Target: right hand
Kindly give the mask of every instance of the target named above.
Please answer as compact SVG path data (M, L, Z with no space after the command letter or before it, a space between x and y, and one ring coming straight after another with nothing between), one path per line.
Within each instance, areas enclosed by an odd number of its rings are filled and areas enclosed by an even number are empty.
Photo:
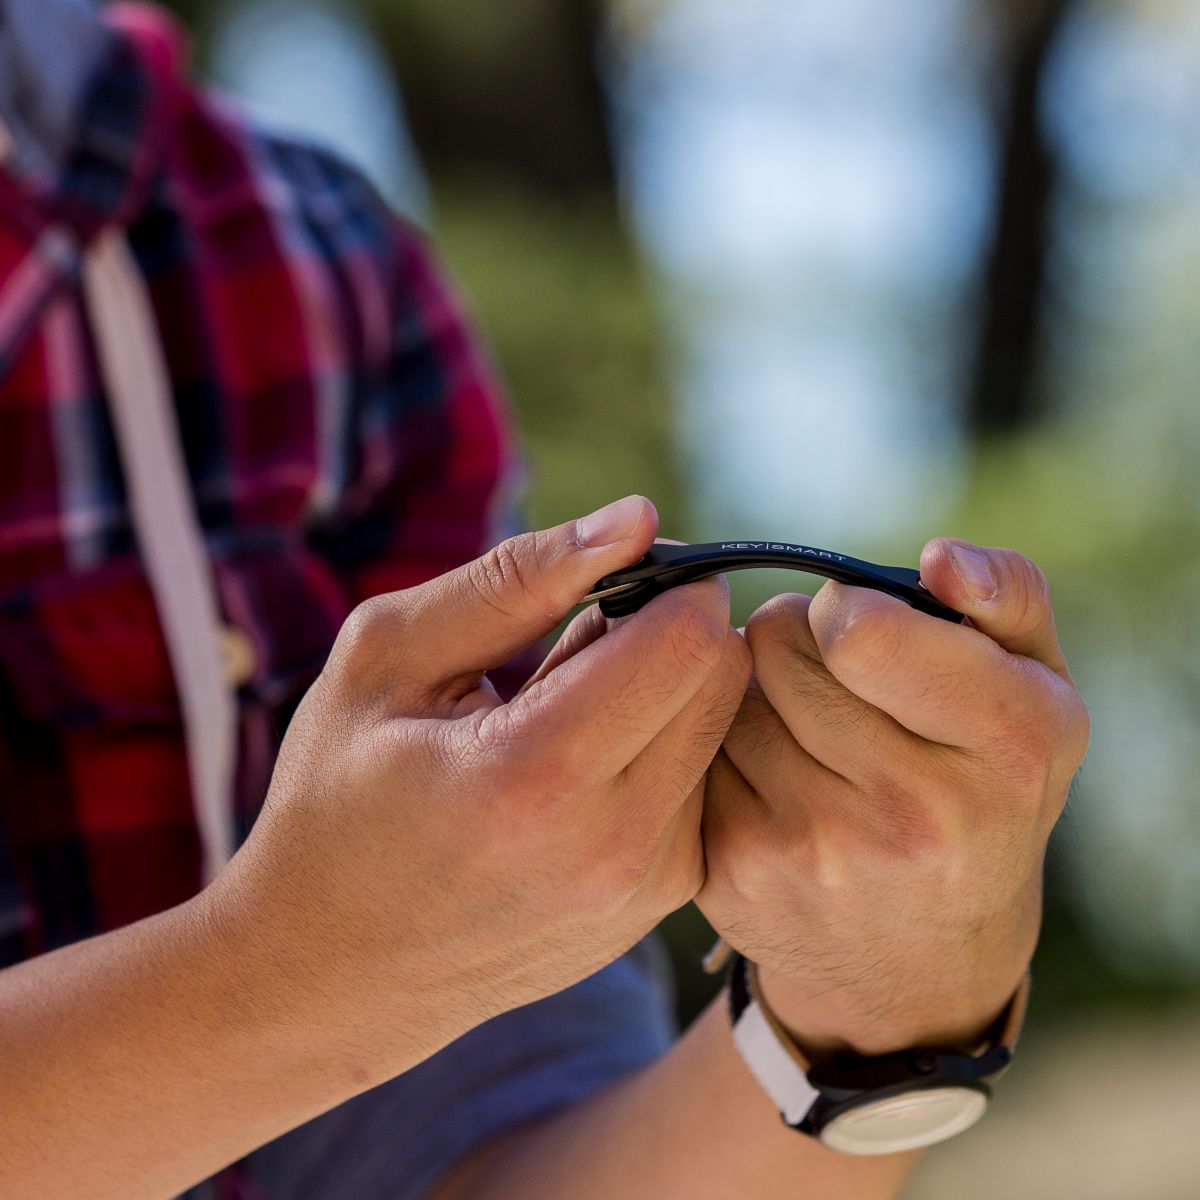
M212 888L222 922L253 935L254 958L290 979L309 1016L373 1046L372 1069L382 1078L408 1065L387 1041L393 1028L411 1045L417 1025L428 1053L493 1015L562 989L612 961L696 892L704 879L699 829L704 775L738 707L749 676L749 651L728 623L728 590L716 579L669 591L634 616L607 626L593 608L581 615L532 681L510 703L502 703L484 675L550 632L602 575L638 560L653 541L658 518L650 502L632 496L590 517L504 542L482 558L420 587L371 599L353 612L286 734L264 809L247 842Z

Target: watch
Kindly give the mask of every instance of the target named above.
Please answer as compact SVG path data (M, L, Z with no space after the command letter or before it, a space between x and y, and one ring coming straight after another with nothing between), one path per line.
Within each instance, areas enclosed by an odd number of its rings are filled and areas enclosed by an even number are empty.
M734 1041L743 1059L791 1128L814 1137L833 1150L854 1155L874 1155L900 1152L935 1144L967 1129L984 1114L991 1094L991 1085L1008 1067L1028 1002L1030 979L1028 974L976 1050L917 1048L876 1057L839 1054L817 1064L811 1064L762 998L754 965L738 954L733 960L729 977L729 1001Z

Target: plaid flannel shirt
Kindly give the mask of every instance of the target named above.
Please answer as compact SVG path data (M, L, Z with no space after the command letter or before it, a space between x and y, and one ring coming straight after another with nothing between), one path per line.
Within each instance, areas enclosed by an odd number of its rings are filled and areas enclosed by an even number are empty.
M0 967L161 910L195 893L200 867L177 699L152 597L137 554L122 477L79 283L81 254L98 229L122 226L149 288L172 381L187 465L224 615L253 645L253 663L241 688L236 812L243 837L261 805L288 710L319 671L343 617L364 596L417 583L474 556L505 530L498 508L512 454L496 382L418 234L388 214L366 183L329 155L266 135L180 79L180 36L167 18L145 9L111 17L101 60L83 92L75 138L55 169L32 176L0 168Z

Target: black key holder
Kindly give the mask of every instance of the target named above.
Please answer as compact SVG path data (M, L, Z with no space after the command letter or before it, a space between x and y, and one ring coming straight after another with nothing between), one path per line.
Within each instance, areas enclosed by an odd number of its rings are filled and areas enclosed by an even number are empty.
M919 571L908 568L883 566L822 549L799 544L776 542L729 541L689 545L655 544L638 563L600 579L582 603L597 601L604 617L617 617L635 613L666 590L722 573L755 568L779 568L790 569L884 592L901 600L920 612L959 624L964 616L939 602L921 583Z

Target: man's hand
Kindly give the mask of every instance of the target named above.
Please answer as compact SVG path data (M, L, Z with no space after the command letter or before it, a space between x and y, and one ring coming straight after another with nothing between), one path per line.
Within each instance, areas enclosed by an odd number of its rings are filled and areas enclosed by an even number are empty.
M419 588L378 598L356 609L286 735L266 807L241 851L210 886L186 904L0 972L0 1193L15 1200L86 1196L142 1200L171 1195L354 1094L409 1068L487 1017L564 987L611 961L696 891L704 874L699 834L703 776L737 708L749 674L749 651L728 625L728 594L714 581L671 592L609 632L586 617L520 696L503 705L483 675L549 632L602 575L636 560L652 542L657 519L649 502L635 496L576 522L506 542L481 559Z
M728 624L728 592L715 581L674 591L604 635L584 620L514 701L502 704L483 674L549 633L600 576L644 554L654 535L657 516L648 501L633 496L590 518L505 542L483 558L424 586L370 600L353 614L286 736L266 806L247 844L215 886L219 919L252 936L267 960L294 977L297 998L345 1034L347 1049L370 1045L369 1069L383 1078L409 1064L390 1055L384 1034L391 1018L407 1039L420 1024L432 1049L500 1012L556 991L609 963L695 893L704 875L699 832L704 774L738 707L749 673L749 653Z
M1047 840L1087 746L1089 722L1058 645L1046 580L1034 565L1014 551L977 548L939 538L925 547L921 578L935 596L971 618L962 628L922 614L878 592L827 583L816 597L779 596L755 612L745 630L756 676L709 776L703 828L708 877L697 903L731 945L761 965L765 994L802 1043L815 1053L847 1043L862 1053L882 1053L917 1043L972 1043L1012 995L1033 952L1040 921L1042 866Z

